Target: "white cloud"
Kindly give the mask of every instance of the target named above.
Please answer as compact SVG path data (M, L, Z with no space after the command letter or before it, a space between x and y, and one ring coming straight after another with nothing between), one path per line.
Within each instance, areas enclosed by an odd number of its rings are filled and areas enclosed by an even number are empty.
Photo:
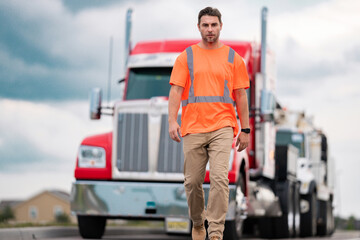
M121 42L123 24L120 24L125 17L125 9L118 8L96 9L87 10L74 15L70 11L65 8L60 0L47 1L41 0L35 0L30 2L18 0L3 3L5 9L17 16L16 20L12 19L14 25L16 23L20 35L28 42L38 47L51 56L58 59L64 60L71 66L88 66L89 64L99 67L107 65L108 44L110 36L115 36L117 41Z
M51 164L66 165L74 163L78 147L84 137L91 134L100 133L111 130L111 120L108 118L98 122L91 122L88 118L87 110L88 106L88 102L75 102L58 104L34 103L23 101L19 101L3 99L0 102L0 109L5 113L0 119L0 136L2 135L13 142L26 142L30 143L35 147L34 152L40 151L45 156L52 156L54 160L48 159L38 159L39 161ZM40 167L39 171L46 171L46 168ZM5 155L3 158L11 157ZM2 150L6 153L6 148ZM22 145L17 147L21 149ZM55 160L60 162L54 162Z
M73 177L77 151L82 139L88 136L111 131L112 118L106 117L99 121L90 121L88 111L88 103L80 101L78 102L74 101L62 103L34 103L16 100L0 99L0 108L4 114L0 119L0 143L1 161L12 166L9 171L4 170L0 172L0 194L1 198L23 198L28 197L39 191L56 188L62 189L69 192ZM22 143L30 142L36 147L29 154L41 152L45 159L38 159L36 161L17 163L6 163L7 156L5 147L2 143L6 140L17 144L16 148L20 151L23 149Z
M38 172L36 169L36 174L32 171L26 172L21 174L12 172L13 173L0 173L0 190L1 200L6 199L17 199L24 200L31 197L44 190L53 190L53 189L66 191L66 192L70 193L71 188L71 184L74 180L73 173L69 168L70 171L48 171ZM36 165L33 169L35 169Z
M3 49L2 50L0 45L0 61L2 65L3 68L7 70L7 73L12 73L10 74L6 74L6 79L2 79L1 81L9 80L11 81L15 79L20 76L32 75L43 76L47 74L49 74L49 70L44 66L42 66L38 64L29 64L25 63L22 59L16 58L12 56Z
M276 40L278 45L282 45L289 37L297 40L302 49L306 49L309 53L313 53L308 57L320 56L323 58L339 58L343 52L344 48L359 42L360 36L360 17L358 13L360 6L360 2L355 0L336 0L322 3L294 13L286 13L276 16L270 21L276 34Z

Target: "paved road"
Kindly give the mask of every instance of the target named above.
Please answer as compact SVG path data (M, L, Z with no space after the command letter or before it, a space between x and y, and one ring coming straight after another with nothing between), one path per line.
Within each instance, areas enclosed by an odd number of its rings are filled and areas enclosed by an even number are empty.
M76 227L41 227L37 228L28 228L6 229L0 229L0 240L32 240L36 239L40 240L79 240L83 239L79 235ZM161 240L165 239L172 240L191 240L191 238L187 236L170 236L165 234L163 229L159 228L119 227L108 227L102 240L112 240L117 239L121 240L125 239L134 240ZM336 231L332 237L312 238L307 238L291 239L294 240L314 240L318 239L325 240L335 239L340 240L360 240L360 231ZM257 238L242 238L242 240L261 240Z

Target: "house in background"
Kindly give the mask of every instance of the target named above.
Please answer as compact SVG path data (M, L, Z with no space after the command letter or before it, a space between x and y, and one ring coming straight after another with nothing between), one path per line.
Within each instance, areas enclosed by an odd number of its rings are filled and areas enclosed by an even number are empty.
M70 207L70 195L62 191L52 190L50 191L44 191L14 206L13 209L15 217L16 222L23 222L44 223L55 222L57 214L67 214L72 222L75 222L75 217L71 216Z

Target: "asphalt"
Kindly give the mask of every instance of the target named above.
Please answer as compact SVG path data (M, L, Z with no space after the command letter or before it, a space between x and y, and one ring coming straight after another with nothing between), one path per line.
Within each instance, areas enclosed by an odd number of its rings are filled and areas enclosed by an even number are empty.
M12 228L0 229L0 240L20 240L59 239L64 239L62 238L71 239L81 239L79 232L77 227L67 227L55 226L53 227L36 227L16 228ZM164 235L164 229L156 227L131 227L128 226L124 227L107 227L105 233L104 237L125 236L148 236Z
M31 227L27 228L16 228L0 229L0 240L64 240L82 240L79 234L77 227ZM152 228L140 227L107 227L103 240L122 239L131 239L142 240L146 239L157 240L163 239L172 240L190 240L190 236L170 236L165 233L163 228L158 228L150 227ZM360 240L360 231L336 231L333 236L327 237L301 238L300 240L333 240L335 239L340 240ZM260 240L259 238L251 237L243 237L242 240ZM300 238L294 238L290 240L298 240Z
M0 229L0 240L29 240L49 238L58 238L75 236L79 236L78 228L76 227L28 227L26 228L12 228Z

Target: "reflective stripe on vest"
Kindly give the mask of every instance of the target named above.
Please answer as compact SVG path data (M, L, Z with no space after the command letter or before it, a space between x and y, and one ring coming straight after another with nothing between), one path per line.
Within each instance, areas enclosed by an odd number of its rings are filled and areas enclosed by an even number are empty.
M230 97L230 93L229 89L227 85L228 81L224 79L224 87L223 96L195 96L194 93L194 74L193 53L192 48L191 46L186 49L187 57L187 61L191 82L191 86L190 86L188 99L182 100L182 106L184 107L189 104L194 103L203 103L214 102L227 103L235 105L235 103ZM235 51L231 48L229 48L228 62L233 63L234 61Z

